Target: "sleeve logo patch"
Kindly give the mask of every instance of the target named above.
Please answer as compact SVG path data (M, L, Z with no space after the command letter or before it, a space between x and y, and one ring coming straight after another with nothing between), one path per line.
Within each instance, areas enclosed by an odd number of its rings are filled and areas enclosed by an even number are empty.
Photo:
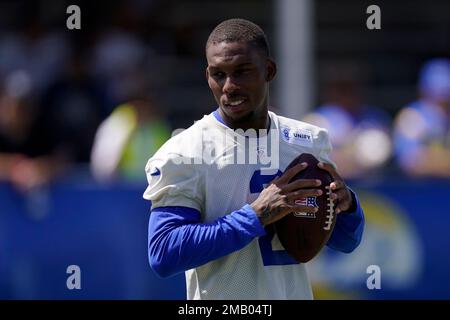
M313 142L312 138L312 134L309 130L301 129L293 129L286 127L282 127L281 130L281 135L284 141L288 142L289 143L304 146L312 146Z
M159 176L161 173L159 168L155 168L151 171L150 175L153 176Z

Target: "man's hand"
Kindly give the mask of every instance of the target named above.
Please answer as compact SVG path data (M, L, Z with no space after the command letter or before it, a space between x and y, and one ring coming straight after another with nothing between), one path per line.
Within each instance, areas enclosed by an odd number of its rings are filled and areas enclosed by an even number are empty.
M346 211L354 206L352 197L350 192L345 183L336 170L333 166L327 163L319 162L318 167L325 170L330 173L334 181L330 184L330 188L333 192L332 191L331 198L335 204L335 212L338 214L342 212Z
M307 163L300 163L286 171L283 175L273 180L268 187L263 190L255 201L251 205L264 226L275 222L290 213L295 211L312 213L317 211L318 208L295 204L295 200L307 197L320 196L323 190L313 188L321 185L321 181L314 179L300 179L290 183L289 182L297 173L303 170L307 167Z

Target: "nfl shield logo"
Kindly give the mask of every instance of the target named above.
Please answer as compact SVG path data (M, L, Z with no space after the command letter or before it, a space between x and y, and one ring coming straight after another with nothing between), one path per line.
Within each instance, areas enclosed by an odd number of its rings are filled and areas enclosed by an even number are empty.
M295 204L300 205L311 207L318 207L318 206L316 202L316 197L309 197L305 198L302 198L295 201ZM295 217L310 218L316 218L316 217L315 213L299 212L293 212L293 213Z

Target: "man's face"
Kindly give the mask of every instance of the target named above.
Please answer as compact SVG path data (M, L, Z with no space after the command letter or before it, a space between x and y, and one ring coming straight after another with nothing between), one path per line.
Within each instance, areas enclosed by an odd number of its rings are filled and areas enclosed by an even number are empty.
M222 43L213 44L208 47L206 53L208 65L206 72L207 81L218 104L222 115L228 123L250 122L247 124L251 127L253 118L267 114L268 92L268 85L275 75L276 70L275 64L269 59L259 50L248 43L242 42L220 42Z

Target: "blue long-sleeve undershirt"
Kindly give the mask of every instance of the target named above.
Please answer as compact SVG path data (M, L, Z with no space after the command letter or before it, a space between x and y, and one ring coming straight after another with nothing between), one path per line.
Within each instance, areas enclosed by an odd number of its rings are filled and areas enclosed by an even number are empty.
M241 249L251 242L254 238L265 235L265 230L251 206L247 204L240 209L209 223L202 223L200 212L196 209L185 207L159 207L151 211L149 225L148 254L151 267L160 277L167 277L204 264ZM327 244L332 249L348 253L354 250L359 244L361 240L364 226L364 215L357 197L352 193L357 209L353 212L339 214L333 233Z

